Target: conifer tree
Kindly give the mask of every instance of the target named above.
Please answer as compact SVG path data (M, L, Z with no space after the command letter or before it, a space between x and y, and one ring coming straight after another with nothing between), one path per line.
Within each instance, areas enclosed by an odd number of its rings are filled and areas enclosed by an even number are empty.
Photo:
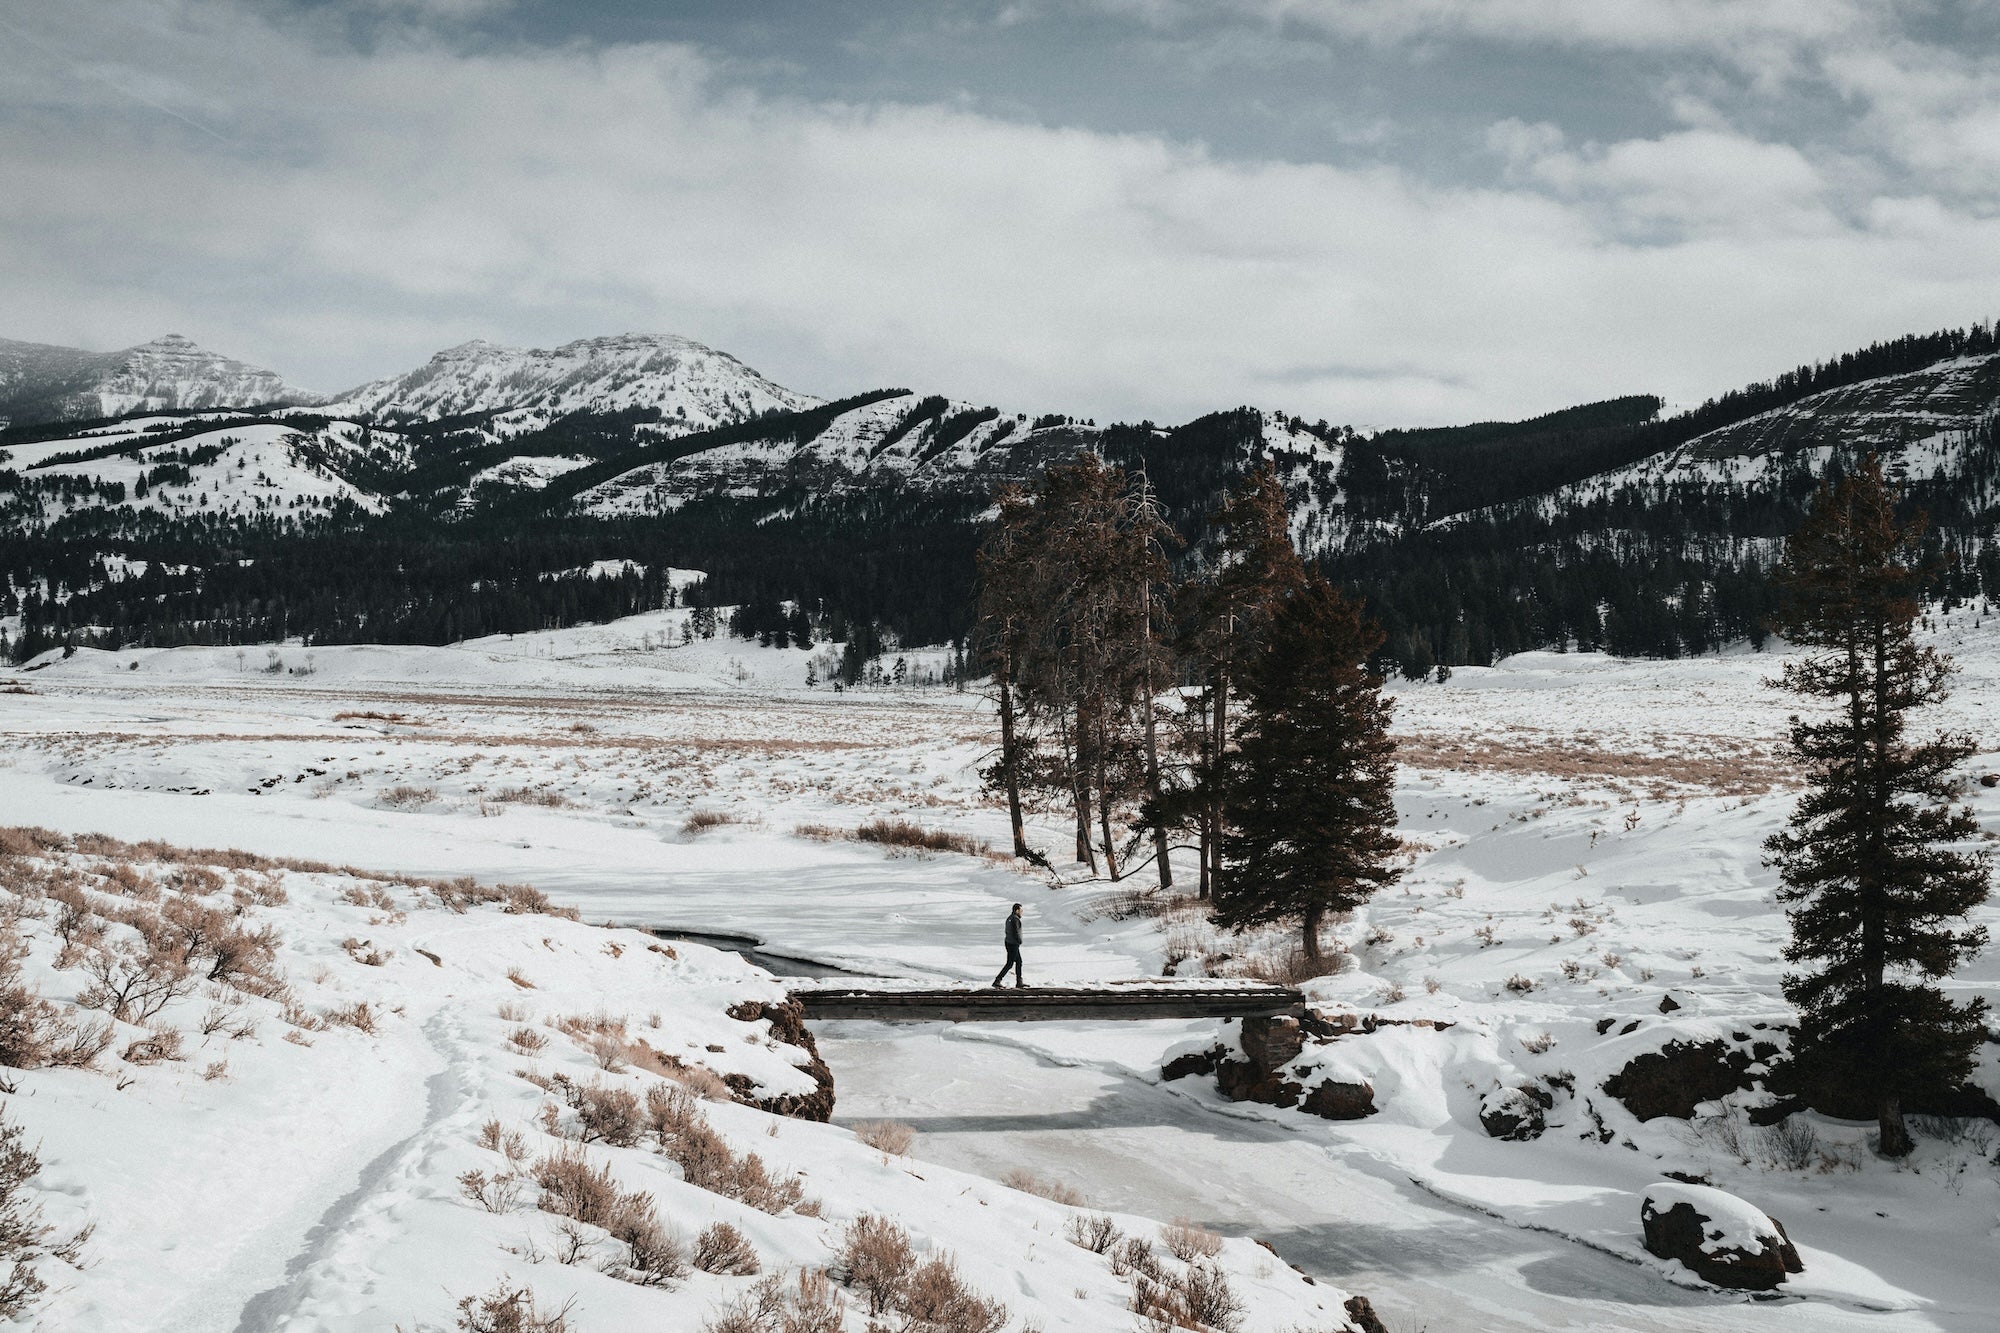
M1222 870L1215 884L1215 920L1230 929L1280 920L1299 920L1307 960L1319 960L1319 928L1325 916L1351 910L1401 874L1395 865L1394 744L1386 732L1392 703L1382 695L1382 680L1364 662L1382 642L1381 632L1362 620L1360 607L1315 572L1278 602L1260 650L1243 664L1240 683L1244 701L1237 748L1226 766Z
M1194 772L1196 816L1200 831L1199 894L1208 897L1222 857L1224 785L1222 776L1231 745L1230 696L1240 660L1255 654L1275 605L1305 580L1305 567L1291 543L1288 513L1282 484L1269 463L1243 476L1211 520L1217 532L1216 567L1186 598L1190 613L1183 649L1200 674L1202 688L1194 703L1202 733Z
M1984 854L1956 848L1979 832L1969 810L1953 804L1961 787L1952 770L1975 749L1969 737L1943 734L1915 742L1907 734L1909 711L1943 700L1953 668L1948 656L1915 642L1923 517L1897 522L1896 499L1872 454L1852 474L1822 483L1809 518L1788 541L1777 579L1786 600L1774 628L1810 653L1784 667L1782 688L1833 705L1829 715L1791 719L1790 746L1808 770L1808 785L1785 829L1766 843L1793 929L1785 958L1802 969L1785 977L1784 993L1800 1010L1788 1071L1797 1086L1874 1102L1883 1156L1902 1157L1914 1147L1903 1117L1909 1103L1949 1095L1967 1081L1983 1028L1984 1001L1952 1002L1935 985L1984 944L1985 931L1966 924L1967 914L1987 898L1989 870Z

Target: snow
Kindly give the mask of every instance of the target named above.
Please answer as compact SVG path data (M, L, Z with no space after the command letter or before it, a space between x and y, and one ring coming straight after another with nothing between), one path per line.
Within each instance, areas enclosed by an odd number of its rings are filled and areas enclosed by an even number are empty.
M1236 1235L1261 1235L1321 1279L1368 1295L1400 1325L1445 1330L1543 1328L1968 1330L1987 1326L1999 1139L1970 1121L1894 1165L1868 1151L1871 1126L1796 1116L1812 1139L1795 1165L1738 1094L1681 1119L1637 1120L1600 1085L1633 1057L1675 1041L1781 1040L1784 923L1760 849L1798 790L1778 743L1792 702L1766 686L1781 658L1745 653L1659 663L1546 652L1395 689L1406 879L1339 927L1345 967L1308 985L1321 1011L1382 1021L1302 1055L1307 1076L1371 1083L1379 1113L1350 1123L1221 1099L1211 1080L1158 1081L1165 1055L1234 1039L1230 1024L824 1025L843 1121L889 1115L918 1125L915 1161L885 1165L836 1130L783 1122L769 1156L839 1182L842 1207L893 1208L1044 1328L1130 1327L1100 1269L1076 1268L1065 1244L1024 1245L1014 1227L1059 1234L1060 1212L980 1180L1018 1163L1058 1176L1123 1217L1188 1215ZM717 639L679 646L680 610L605 625L432 648L319 648L282 645L277 675L256 648L85 653L0 677L0 821L536 886L592 921L745 933L769 950L909 982L988 980L1006 905L1027 903L1029 982L1105 981L1212 974L1208 956L1268 947L1277 937L1214 938L1193 912L1154 919L1114 910L1125 893L1059 863L1063 884L975 855L902 855L837 835L884 815L1006 844L1005 813L979 788L993 723L976 693L805 690L805 652ZM122 1096L100 1075L28 1073L17 1105L43 1140L52 1221L136 1209L142 1191L229 1167L193 1125L239 1124L253 1165L292 1112L356 1088L352 1125L331 1126L266 1213L245 1202L243 1226L176 1213L185 1262L102 1263L74 1280L98 1327L143 1301L205 1300L223 1327L265 1291L263 1327L448 1323L449 1301L506 1270L584 1298L588 1329L657 1317L697 1324L710 1296L667 1297L505 1254L538 1219L470 1213L450 1181L481 1159L468 1134L489 1113L526 1125L538 1100L500 1048L495 1006L512 991L544 1017L611 1003L701 1035L717 1031L717 987L774 984L699 945L678 946L688 988L579 943L641 938L543 918L417 911L378 928L309 875L278 912L318 1008L379 985L407 1011L370 1040L341 1028L294 1049L273 1022L213 1085L187 1067L148 1066ZM1703 1179L1785 1222L1807 1265L1773 1304L1687 1289L1641 1245L1639 1200L1668 1173ZM1963 673L1939 724L1983 733L1973 773L1993 770L2000 628L1968 607L1935 628ZM1490 1140L1477 1121L1482 1102L1525 1083L1552 1090L1547 1133L1528 1143ZM791 1263L824 1261L826 1228L755 1216L758 1247ZM92 1135L119 1133L141 1103L171 1127L100 1169ZM608 1158L698 1221L718 1207L608 1149ZM1250 1331L1333 1323L1275 1290ZM1956 994L2000 995L2000 961L1985 954L1951 982ZM739 1146L767 1150L760 1113L723 1107L717 1122ZM350 933L396 951L386 968L361 968L336 947ZM1031 842L1060 852L1064 812L1032 811ZM1968 791L1984 830L2000 834L2000 790ZM1261 1255L1230 1249L1248 1291ZM509 961L537 984L532 994L504 980ZM697 810L740 821L693 832ZM123 1222L117 1244L157 1244ZM2000 1091L1990 1047L1978 1077Z
M1660 1180L1645 1188L1643 1208L1665 1214L1684 1202L1706 1221L1700 1250L1706 1255L1729 1251L1756 1253L1766 1241L1777 1242L1780 1238L1777 1229L1762 1210L1731 1194L1713 1187Z

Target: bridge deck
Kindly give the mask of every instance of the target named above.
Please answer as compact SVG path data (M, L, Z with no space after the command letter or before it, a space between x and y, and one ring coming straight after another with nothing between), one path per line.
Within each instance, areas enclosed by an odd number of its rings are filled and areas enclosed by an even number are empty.
M885 1021L1122 1021L1169 1019L1304 1016L1305 999L1297 989L1255 984L1225 987L1148 984L1117 986L999 988L901 989L834 986L803 988L793 992L809 1019L855 1019Z

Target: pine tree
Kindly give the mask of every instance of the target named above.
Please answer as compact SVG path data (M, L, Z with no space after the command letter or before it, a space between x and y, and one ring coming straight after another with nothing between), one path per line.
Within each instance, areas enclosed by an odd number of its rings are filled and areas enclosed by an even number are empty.
M1872 454L1855 472L1822 484L1809 517L1788 542L1776 582L1787 600L1773 626L1792 643L1813 651L1784 667L1782 688L1835 705L1830 715L1790 721L1791 747L1808 771L1808 785L1785 830L1767 841L1768 861L1778 868L1793 930L1785 958L1802 969L1785 977L1784 992L1801 1013L1788 1072L1796 1086L1874 1101L1883 1156L1902 1157L1914 1148L1903 1115L1910 1102L1948 1095L1966 1082L1983 1029L1984 1000L1953 1003L1934 985L1985 944L1985 931L1965 924L1966 915L1987 898L1989 871L1984 854L1953 849L1979 832L1969 810L1953 805L1961 787L1952 770L1976 748L1966 736L1940 735L1915 743L1906 736L1908 712L1943 700L1953 665L1944 654L1915 642L1923 517L1897 522L1896 499Z
M1381 694L1383 680L1364 665L1383 639L1379 630L1363 622L1359 605L1336 591L1322 576L1313 573L1278 603L1261 650L1241 665L1243 708L1237 748L1226 766L1222 868L1215 884L1215 920L1230 929L1294 918L1301 922L1306 958L1319 960L1318 930L1324 916L1349 911L1395 879L1394 745L1386 730L1392 704Z
M1210 520L1217 533L1216 568L1185 600L1191 612L1182 649L1200 673L1202 689L1193 703L1202 729L1194 776L1194 800L1200 832L1199 895L1208 897L1222 857L1224 783L1222 777L1231 745L1229 701L1239 661L1256 653L1274 606L1305 580L1305 568L1292 544L1283 486L1269 463L1242 478Z

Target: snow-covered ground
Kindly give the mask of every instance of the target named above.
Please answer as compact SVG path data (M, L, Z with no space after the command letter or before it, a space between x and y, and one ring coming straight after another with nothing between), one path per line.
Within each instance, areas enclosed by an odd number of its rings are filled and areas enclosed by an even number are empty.
M1813 1144L1791 1161L1734 1106L1640 1123L1598 1086L1636 1053L1780 1021L1783 923L1759 851L1796 791L1779 744L1790 701L1764 685L1778 660L1747 654L1661 663L1539 653L1396 691L1406 758L1398 808L1412 863L1404 881L1339 930L1353 966L1309 985L1320 1008L1406 1020L1307 1053L1374 1086L1378 1115L1345 1123L1224 1100L1207 1079L1159 1080L1164 1055L1228 1036L1222 1023L912 1028L826 1025L842 1121L889 1116L917 1125L914 1171L934 1182L1021 1164L1066 1181L1102 1207L1158 1217L1179 1214L1273 1242L1284 1259L1376 1301L1397 1328L1968 1329L1991 1327L2000 1135L1966 1124L1894 1167L1869 1156L1864 1126L1809 1116ZM1214 936L1192 911L1132 915L1124 885L1058 885L983 856L905 854L827 834L885 815L1004 843L1004 815L977 787L993 729L976 693L805 690L806 652L717 639L681 645L677 611L606 626L437 648L280 648L274 673L264 649L85 652L0 681L0 823L219 847L418 875L529 883L597 921L750 934L771 950L892 977L987 980L1006 903L1027 903L1031 982L1200 973L1247 943ZM317 947L334 993L408 968L405 1013L368 1045L344 1028L314 1040L376 1064L368 1127L286 1205L304 1229L209 1295L215 1310L269 1291L244 1327L360 1327L449 1313L435 1280L420 1302L396 1246L443 1245L431 1274L466 1256L479 1287L500 1265L558 1294L574 1270L509 1261L500 1232L414 1220L460 1206L448 1185L476 1156L430 1117L439 1086L503 1087L524 1122L539 1094L498 1066L449 1053L499 1042L493 1007L512 985L482 962L481 983L424 972L412 948L460 931L495 931L495 953L584 928L492 912L447 918L407 907L390 968L360 970L328 943ZM1784 1220L1807 1263L1780 1301L1755 1303L1699 1289L1639 1248L1639 1192L1671 1171L1705 1177ZM997 1267L967 1272L1047 1329L1098 1327L1091 1300L1050 1314L1042 1278L1002 1278L1027 1252L953 1226L959 1215L874 1189L844 1134L784 1121L782 1165L839 1172L845 1208L904 1208L964 1257L979 1245ZM1944 724L1986 731L1974 771L1993 771L1992 703L2000 698L2000 628L1966 610L1938 631L1965 669ZM39 1072L10 1101L31 1122L68 1218L111 1197L78 1132L51 1130ZM221 1105L235 1085L202 1083L189 1066L149 1066L122 1099L105 1075L62 1074L104 1104ZM1496 1089L1570 1076L1539 1140L1489 1139L1477 1112ZM619 968L579 952L524 994L538 1015L590 1011ZM776 1263L823 1262L826 1231L771 1223L755 1237ZM1336 1325L1276 1287L1254 1302L1248 1330ZM591 1329L651 1292L590 1280L581 1308ZM278 1094L300 1054L266 1039L274 1065L232 1078ZM117 1299L93 1269L74 1279L73 1322ZM323 941L364 927L297 887ZM1987 957L1953 984L2000 994L2000 958ZM2000 790L1972 788L1983 827L2000 832ZM1059 810L1035 817L1039 845L1066 847ZM732 963L686 945L681 959L721 977ZM1059 1264L1047 1274L1064 1292L1091 1285ZM720 1107L726 1132L759 1113ZM336 1255L376 1255L347 1276Z

